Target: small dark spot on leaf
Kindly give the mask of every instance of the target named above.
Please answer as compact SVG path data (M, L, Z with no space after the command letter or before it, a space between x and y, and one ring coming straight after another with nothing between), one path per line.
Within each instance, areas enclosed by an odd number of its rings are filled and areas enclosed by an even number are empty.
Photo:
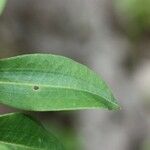
M39 86L34 86L33 88L34 90L38 90L39 88Z

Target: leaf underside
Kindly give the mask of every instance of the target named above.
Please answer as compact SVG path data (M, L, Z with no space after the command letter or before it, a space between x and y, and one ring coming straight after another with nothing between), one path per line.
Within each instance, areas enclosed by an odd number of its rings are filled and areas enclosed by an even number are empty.
M68 58L62 56L47 54L31 54L29 55L24 55L3 59L0 60L0 103L4 104L21 109L27 110L40 111L66 110L84 109L95 108L101 108L101 107L109 109L118 109L119 107L116 101L109 88L101 78L101 77L89 69L85 66L74 61Z
M18 113L10 113L12 114L1 115L0 118L0 150L63 150L62 144L50 133L47 132L40 123L36 121L30 117L24 114Z

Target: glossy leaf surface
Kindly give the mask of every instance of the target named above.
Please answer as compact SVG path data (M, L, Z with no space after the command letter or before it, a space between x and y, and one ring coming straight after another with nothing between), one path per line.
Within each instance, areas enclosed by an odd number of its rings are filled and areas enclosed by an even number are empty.
M22 109L28 110L41 111L64 110L86 109L91 108L102 108L115 109L119 108L119 107L112 94L110 90L103 80L95 73L89 69L85 66L78 63L68 58L60 56L47 54L31 54L29 55L24 55L0 60L0 102L7 105Z
M52 134L47 132L40 123L36 121L28 116L24 114L18 113L10 113L12 114L1 115L0 118L0 150L63 150L62 146L60 143Z

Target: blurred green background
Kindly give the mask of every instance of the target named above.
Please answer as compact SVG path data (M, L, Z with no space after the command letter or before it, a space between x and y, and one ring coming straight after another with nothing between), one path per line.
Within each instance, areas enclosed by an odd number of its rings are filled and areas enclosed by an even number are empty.
M121 110L114 112L103 110L66 111L64 112L28 112L43 122L43 124L48 130L56 135L62 142L66 146L66 150L150 150L150 0L89 0L46 0L42 1L38 0L13 0L7 1L6 6L4 0L0 0L0 58L10 57L22 54L33 53L50 53L62 55L69 57L88 66L99 74L105 79L112 89L114 94L122 106ZM8 112L19 111L5 106L0 106L0 114Z

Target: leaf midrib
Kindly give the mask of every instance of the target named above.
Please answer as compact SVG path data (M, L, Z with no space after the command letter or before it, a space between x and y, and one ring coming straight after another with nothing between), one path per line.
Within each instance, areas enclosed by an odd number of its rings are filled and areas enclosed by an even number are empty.
M58 88L69 90L79 91L84 92L86 92L93 95L100 97L104 99L108 102L112 104L117 106L117 104L111 101L110 101L104 97L99 95L95 93L92 93L86 90L78 89L76 89L68 87L55 86L51 86L44 84L35 84L31 83L33 84L29 83L24 83L10 82L6 82L0 81L0 84L7 84L14 85L12 84L20 85L31 86L32 87L36 85L37 86L42 87L43 85L43 87Z
M90 82L90 83L98 92L99 90L99 88L98 87L93 84L95 83L93 83L88 80L88 81L85 80L81 78L77 78L77 77L66 74L63 74L59 72L58 73L53 71L52 73L52 71L48 72L48 70L43 69L41 72L41 70L32 69L34 70L30 69L26 70L17 69L13 70L5 69L1 69L0 72L6 72L4 71L9 72L19 72L17 71L27 72L31 71L32 72L33 71L43 73L43 72L42 71L45 71L44 73L48 73L56 75L62 75L63 76L75 78L76 80L80 80L86 83L88 82L89 83ZM36 84L35 82L35 84L33 83L31 84L37 85ZM89 93L91 92L84 90ZM68 89L67 86L66 89ZM19 82L14 82L17 83ZM39 85L41 84L37 84L38 85Z
M23 72L35 72L44 73L42 72L47 73L48 73L56 75L62 75L63 76L75 78L75 79L80 80L86 82L90 82L91 85L95 87L94 83L93 83L88 80L88 81L83 79L69 74L70 75L59 72L53 71L49 71L45 69L37 70L39 69L33 69L35 68L30 69L26 68L25 70L24 68L16 69L12 70L11 68L8 69L0 69L0 72L20 72L18 71ZM88 69L87 67L86 69Z

